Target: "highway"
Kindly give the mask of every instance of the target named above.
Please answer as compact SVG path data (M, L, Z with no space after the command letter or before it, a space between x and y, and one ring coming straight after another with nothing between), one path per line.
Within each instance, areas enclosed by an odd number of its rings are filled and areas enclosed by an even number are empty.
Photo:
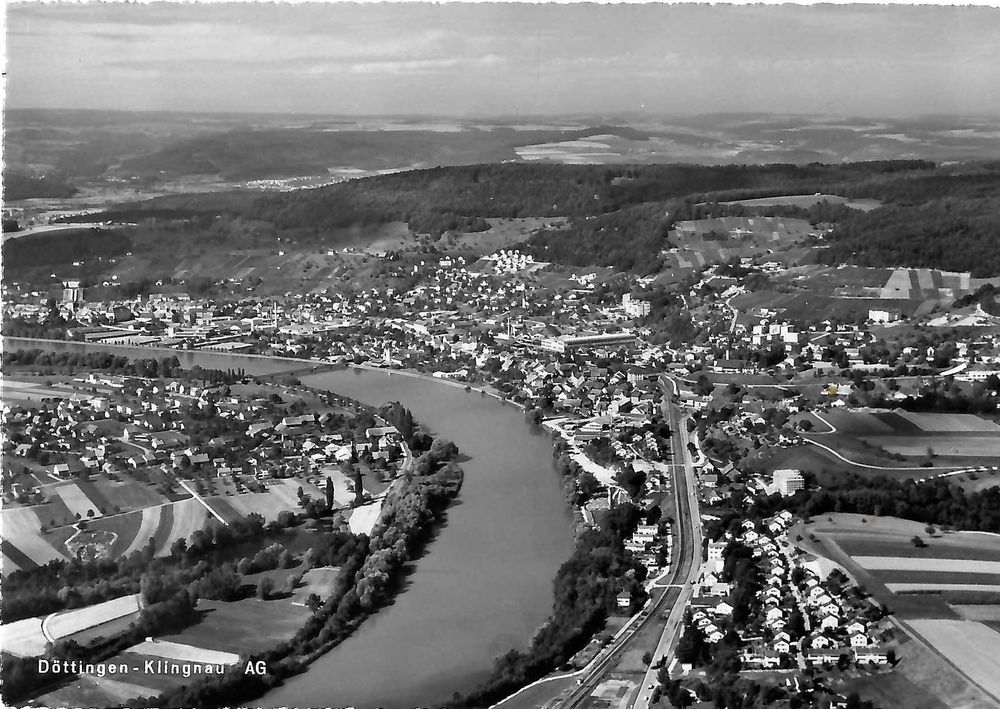
M688 437L681 412L674 401L676 386L672 380L663 378L660 383L663 390L663 413L672 430L671 446L673 481L677 510L675 527L676 533L671 571L665 580L669 588L641 611L639 620L604 649L585 671L579 685L558 705L563 709L572 709L580 706L615 667L634 639L650 624L664 623L663 613L667 610L667 618L654 656L654 664L670 650L683 619L683 608L691 592L691 584L697 577L701 555L701 534L693 467L687 445ZM634 707L648 707L651 690L648 685L656 683L656 672L650 669L646 674Z

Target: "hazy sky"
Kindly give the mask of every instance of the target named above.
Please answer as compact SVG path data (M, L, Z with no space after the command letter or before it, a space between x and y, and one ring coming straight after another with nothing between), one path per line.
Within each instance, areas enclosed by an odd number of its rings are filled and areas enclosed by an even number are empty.
M756 111L886 116L944 113L1000 114L1000 10L992 8L874 6L780 6L444 4L178 4L126 5L115 3L64 4L12 3L7 15L7 102L10 107L46 107L388 114L423 113L460 116L645 111L675 114Z

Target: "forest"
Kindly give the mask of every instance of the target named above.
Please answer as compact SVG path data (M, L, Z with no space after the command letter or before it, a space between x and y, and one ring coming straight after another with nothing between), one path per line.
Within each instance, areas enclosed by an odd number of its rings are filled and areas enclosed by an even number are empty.
M946 480L900 481L879 476L871 478L851 473L842 481L821 489L800 491L793 496L781 499L777 496L758 498L755 504L755 514L764 517L783 508L804 516L816 516L833 512L840 512L899 517L927 524L940 525L960 530L1000 533L1000 488L993 487L973 492L964 492Z
M58 264L65 264L97 257L110 257L122 255L132 249L132 241L124 230L105 230L98 227L92 227L31 235L6 239L2 245L2 254L5 267L9 269L17 269Z
M974 277L988 277L1000 274L1000 251L997 247L996 235L1000 229L1000 199L995 191L993 196L981 198L959 195L929 199L921 203L906 206L891 204L872 211L851 214L840 220L829 238L830 247L820 257L830 265L845 263L874 267L901 266L916 268L930 268L956 272L968 272ZM993 189L1000 188L999 175Z
M17 170L4 170L3 179L3 199L5 203L33 198L50 198L54 199L71 197L77 193L78 189L60 174L35 175Z

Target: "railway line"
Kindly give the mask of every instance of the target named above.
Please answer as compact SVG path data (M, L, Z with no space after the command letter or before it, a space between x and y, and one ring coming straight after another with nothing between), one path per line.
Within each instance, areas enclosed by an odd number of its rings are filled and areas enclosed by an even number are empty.
M574 709L581 706L630 648L633 640L652 624L664 622L664 609L668 609L666 622L653 657L654 661L644 677L640 692L633 707L645 709L649 703L651 677L655 680L655 670L651 669L666 659L677 636L683 614L676 611L677 606L685 603L698 570L701 553L701 535L693 468L687 445L687 433L681 413L675 402L676 386L669 378L664 377L660 379L663 392L663 412L672 430L671 452L674 496L677 507L675 521L676 538L673 570L667 578L666 589L659 597L640 612L640 620L623 633L594 660L572 693L559 704L560 709Z

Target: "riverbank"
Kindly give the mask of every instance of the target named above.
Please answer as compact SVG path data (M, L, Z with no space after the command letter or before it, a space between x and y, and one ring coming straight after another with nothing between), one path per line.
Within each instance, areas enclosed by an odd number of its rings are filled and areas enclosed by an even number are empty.
M151 352L167 352L175 354L201 355L274 362L288 362L302 365L301 369L313 367L317 373L325 368L334 369L340 368L383 373L403 377L415 378L479 393L505 404L509 404L524 412L527 408L519 403L508 399L497 390L486 385L477 386L445 377L438 377L411 369L393 369L358 363L338 362L316 358L297 358L282 356L236 352L232 353L203 349L192 349L151 346L125 345L96 342L39 338L3 337L4 342L10 341L30 347L44 344L77 345L94 349L123 350L147 350ZM283 373L292 373L300 370L270 372L266 376L273 376Z
M468 396L463 384L416 372L404 372L354 367L298 375L303 385L332 392L375 406L399 400L415 417L460 446L465 479L460 498L450 506L427 553L406 568L406 590L305 671L249 703L258 706L303 706L350 705L358 707L437 705L448 701L455 691L469 693L489 678L495 659L513 648L525 648L553 611L553 576L574 550L574 522L553 463L550 434L525 422L522 406L506 407L496 395ZM289 370L288 364L330 364L291 357L269 363L268 358L206 351L159 350L176 354L184 367L245 369L250 376ZM154 348L120 347L88 343L5 338L5 347L85 352L108 351L148 358ZM391 684L375 667L393 667Z

